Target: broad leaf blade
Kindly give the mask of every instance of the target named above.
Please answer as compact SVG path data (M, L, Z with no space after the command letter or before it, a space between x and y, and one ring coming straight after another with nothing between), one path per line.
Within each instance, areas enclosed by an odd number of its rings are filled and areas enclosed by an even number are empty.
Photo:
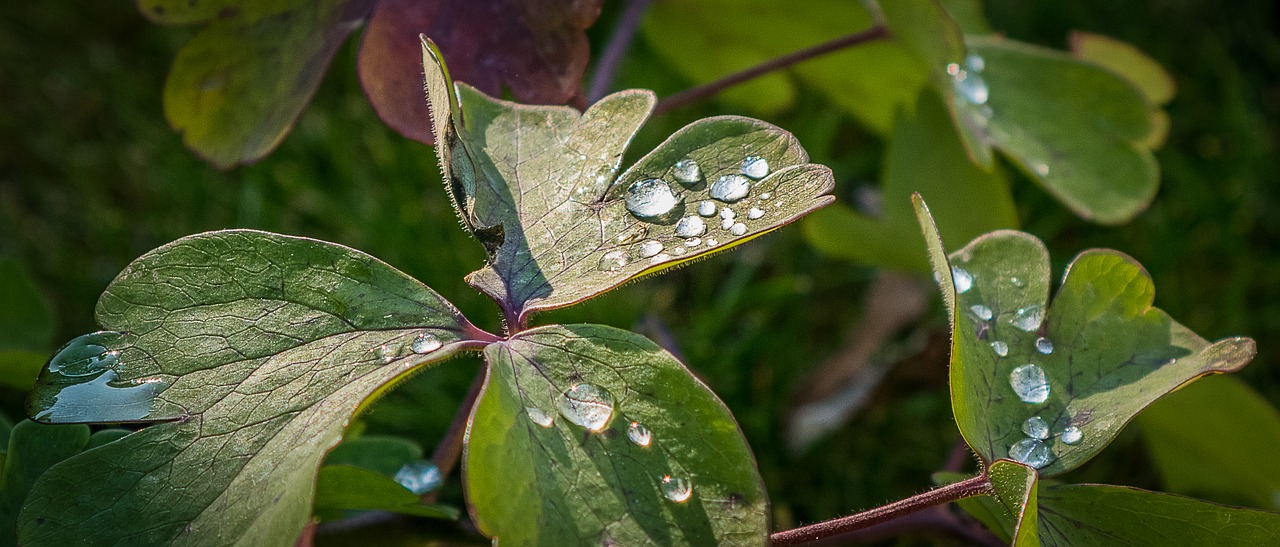
M416 516L456 520L460 515L458 508L436 504L422 504L420 496L404 487L391 478L371 470L347 465L326 465L319 468L315 505L317 512L341 510L363 510L386 511Z
M651 272L744 242L781 226L831 201L832 176L827 168L808 163L808 156L791 134L758 120L729 116L704 119L684 127L622 174L617 175L626 146L652 110L654 98L650 92L632 90L609 95L583 113L564 107L526 106L490 98L466 85L452 86L435 48L424 39L424 62L434 122L444 144L438 151L455 202L464 221L489 252L489 264L468 277L468 283L495 298L512 317L569 305ZM713 200L709 192L721 176L739 176L745 159L755 156L767 163L767 173L748 180L749 194L740 199ZM662 214L642 218L630 212L627 203L631 186L645 179L660 179L668 200ZM699 174L697 181L677 182L675 163L687 159L697 162ZM702 226L685 237L677 237L676 226L683 218ZM733 210L734 221L721 223L724 209ZM700 214L697 207L704 202L713 208L709 214Z
M1031 234L1001 230L982 236L949 256L949 263L935 265L935 270L952 309L951 387L953 412L964 438L988 463L1004 457L1030 463L1048 477L1075 468L1104 448L1136 413L1161 396L1202 375L1238 370L1252 359L1256 347L1250 338L1232 338L1210 344L1153 306L1154 286L1147 272L1130 257L1108 249L1083 251L1068 267L1061 289L1049 306L1049 256L1042 243ZM929 235L931 223L926 211L920 218Z
M1176 92L1176 85L1172 76L1155 60L1131 44L1102 35L1081 31L1073 31L1070 36L1071 51L1078 58L1098 64L1131 81L1153 105L1163 105L1172 100Z
M1041 489L1039 504L1039 535L1041 543L1051 547L1085 545L1207 545L1248 547L1280 544L1280 514L1214 504L1191 498L1127 487L1104 485L1059 485Z
M60 463L43 476L23 509L19 533L25 545L65 545L90 536L101 542L194 544L212 540L258 544L292 544L310 514L317 470L323 454L337 443L347 420L361 402L407 370L449 357L477 331L450 305L429 288L372 257L336 244L246 230L234 230L189 236L153 251L135 261L110 285L99 302L97 316L105 331L76 339L55 356L32 396L32 413L49 422L164 421ZM79 503L80 499L114 500L109 510Z
M3 469L0 475L0 545L17 545L17 528L19 511L37 479L50 467L81 452L90 441L89 427L81 425L44 425L25 420L15 425L9 435L6 452L0 459Z
M640 335L604 326L582 325L546 327L522 332L509 341L486 348L489 370L486 384L472 416L465 457L468 499L478 527L501 545L561 545L567 542L613 545L707 545L711 544L760 545L767 543L768 503L750 451L733 419L721 402L674 358Z

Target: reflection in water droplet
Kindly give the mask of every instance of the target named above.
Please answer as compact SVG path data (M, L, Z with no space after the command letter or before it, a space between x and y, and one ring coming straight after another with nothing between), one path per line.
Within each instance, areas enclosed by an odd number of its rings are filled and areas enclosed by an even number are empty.
M616 249L603 254L598 265L600 270L610 272L614 272L618 271L628 263L628 258L626 252L620 249Z
M668 183L662 180L650 178L638 181L632 184L628 189L624 204L629 212L640 218L647 219L661 216L670 212L676 207L678 200Z
M979 304L969 307L975 316L984 321L992 319L993 313L991 309L984 305Z
M695 216L687 216L681 218L676 225L675 230L675 234L680 237L685 238L700 236L706 232L706 225L702 218Z
M747 231L747 227L743 223L739 222L733 224L729 229L731 234L735 236L740 236L744 235Z
M993 350L999 357L1003 357L1007 356L1008 352L1008 347L1006 343L1002 341L997 341L990 343Z
M541 410L533 407L527 407L526 412L529 418L536 424L542 427L547 428L551 427L554 422L554 418Z
M634 421L629 424L627 434L628 438L635 444L642 447L646 447L650 445L652 437L652 433L643 425Z
M1060 437L1062 442L1069 445L1074 445L1082 441L1083 435L1082 431L1078 427L1070 426L1063 430Z
M709 201L701 201L698 206L698 214L705 217L710 217L715 215L717 207L713 202Z
M702 173L699 165L692 158L685 158L675 163L673 167L673 176L677 181L687 184L691 184L699 182L702 178Z
M722 176L712 183L709 189L709 193L710 197L723 202L732 203L740 200L744 198L749 194L750 188L750 180L742 175L734 174Z
M420 460L404 464L394 476L394 480L416 495L421 495L436 490L442 484L443 478L439 468L430 461Z
M695 247L701 244L702 240L699 238L695 237L690 239L689 239L684 242L685 246L690 247Z
M1049 423L1039 416L1034 416L1024 421L1021 430L1029 437L1042 440L1049 438L1050 428Z
M1011 386L1016 395L1024 402L1034 404L1044 403L1048 398L1050 393L1050 386L1042 369L1037 364L1026 364L1012 370L1009 377Z
M151 414L154 398L168 386L164 382L145 380L130 382L122 387L117 370L105 369L98 377L62 387L52 396L36 396L31 402L31 410L36 411L34 419L51 423L118 422L138 421L146 418Z
M752 219L753 220L761 218L764 214L764 211L758 208L754 208L749 209L747 215L748 219Z
M81 377L95 375L119 363L119 351L108 349L108 345L119 340L119 333L108 331L100 331L75 338L63 346L48 363L48 371L68 377Z
M740 167L741 172L748 177L758 180L768 175L769 171L769 167L767 161L763 158L756 156L748 156L743 161Z
M604 429L613 413L613 399L607 391L591 384L581 383L572 385L561 397L559 407L560 413L571 422L593 432L598 432Z
M955 289L957 293L965 293L971 289L973 282L973 276L966 271L956 266L951 267Z
M1045 337L1039 337L1035 342L1035 346L1038 352L1045 354L1050 354L1053 352L1054 348L1052 341Z
M1016 328L1028 332L1036 331L1040 326L1043 319L1044 311L1042 305L1033 305L1017 309L1010 321Z
M648 227L642 224L637 224L616 235L616 241L620 244L624 245L633 243L642 239L647 235Z
M686 501L691 497L692 491L692 485L688 479L664 475L660 482L661 489L664 496L671 501L679 503Z
M652 257L658 254L663 250L663 246L660 242L653 240L649 240L640 245L640 253L642 257L647 258Z
M423 332L416 337L411 344L412 351L419 354L424 354L432 352L442 347L442 342L435 334L428 332Z
M1049 463L1053 459L1053 454L1050 448L1044 443L1038 440L1029 438L1023 439L1013 444L1009 449L1009 456L1015 460L1038 469L1043 467Z

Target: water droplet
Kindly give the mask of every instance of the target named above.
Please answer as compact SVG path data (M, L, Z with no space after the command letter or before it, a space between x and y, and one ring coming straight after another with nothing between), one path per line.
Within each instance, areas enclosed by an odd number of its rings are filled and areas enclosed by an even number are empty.
M613 399L607 391L591 384L581 383L573 385L561 396L559 407L560 413L569 421L585 428L590 431L597 432L603 430L608 423L613 413Z
M718 240L713 238L707 238L705 241L707 247L712 247L718 245Z
M744 198L749 194L750 188L750 180L742 175L734 174L722 176L712 183L709 189L709 193L710 197L723 202L732 203L740 200Z
M735 220L732 218L724 218L721 222L721 228L727 230L731 228L735 224Z
M647 258L652 257L660 253L663 249L663 245L659 242L655 240L649 240L640 245L640 253L642 257Z
M1046 163L1040 162L1035 162L1032 166L1034 171L1041 176L1047 176L1050 171L1050 167Z
M729 229L731 234L735 236L740 236L744 235L747 231L747 227L743 223L739 222L733 224Z
M1016 328L1028 332L1036 331L1040 326L1043 320L1044 311L1042 305L1033 305L1017 309L1010 321Z
M651 258L651 263L656 264L670 259L672 257L666 253L661 253Z
M689 239L684 242L685 246L690 247L695 247L701 244L702 240L697 237Z
M429 332L423 332L416 337L411 344L412 351L419 354L424 354L432 352L442 347L442 342L437 336Z
M1063 430L1060 437L1062 442L1069 445L1074 445L1082 441L1083 435L1082 431L1078 427L1070 426Z
M715 216L717 207L712 201L703 201L699 203L697 210L699 215L706 217Z
M416 495L421 495L438 489L443 481L443 477L438 467L429 461L421 460L404 464L394 476L394 480Z
M768 175L769 171L769 167L767 162L764 158L756 156L748 156L743 161L740 167L741 173L753 179L758 180Z
M772 194L768 192L764 192L766 193L761 194L760 198L763 202L763 200L767 200L771 198Z
M685 184L691 184L699 182L702 178L702 172L699 165L692 158L685 158L675 163L673 167L673 177L678 181Z
M119 422L137 421L155 415L152 408L158 394L167 386L162 380L145 380L122 383L116 370L107 368L91 379L87 378L63 387L51 396L40 396L31 401L32 411L38 410L33 419L52 423Z
M1029 437L1042 440L1049 438L1050 428L1049 423L1039 416L1034 416L1024 421L1021 430Z
M1043 467L1049 463L1053 459L1053 454L1050 448L1044 443L1038 440L1027 438L1014 443L1009 449L1009 456L1015 460L1038 469Z
M679 201L673 192L669 184L663 180L650 178L634 182L628 189L625 203L626 209L637 217L644 219L659 217L670 212L675 208Z
M980 55L974 54L970 54L965 58L965 63L968 68L973 71L980 72L984 70L985 66L985 60Z
M1009 278L1010 284L1016 287L1020 288L1025 286L1025 281L1017 276L1013 276Z
M626 252L620 249L616 249L603 254L599 262L599 267L601 271L614 272L618 271L628 263L628 258Z
M1053 352L1054 348L1052 341L1045 337L1039 337L1035 342L1035 346L1038 352L1045 354L1050 354Z
M661 489L664 497L674 502L680 503L690 499L692 492L692 486L689 480L668 475L664 475L660 482Z
M999 357L1003 357L1007 356L1008 352L1008 347L1006 343L1002 341L997 341L990 343L993 350Z
M651 431L641 424L634 421L629 424L627 434L628 438L635 444L642 447L647 447L651 443L652 435Z
M547 428L551 427L554 422L554 418L541 410L533 407L527 407L526 412L530 419L536 424L542 427Z
M957 293L965 293L971 289L973 282L973 276L966 271L956 266L951 267L955 289Z
M964 70L953 64L948 66L948 73L952 75L953 90L964 100L973 105L983 105L989 100L989 90L985 81L979 73Z
M721 219L734 219L736 216L736 212L729 207L725 206L720 208L719 215Z
M754 220L760 218L764 215L764 211L758 208L754 208L749 209L747 215L748 219Z
M633 243L642 239L647 235L648 227L642 224L637 224L619 233L615 238L618 243L622 245L625 245Z
M984 305L979 304L969 307L975 316L984 321L992 319L993 313L991 309Z
M65 344L48 363L49 371L68 377L81 377L95 375L119 363L119 351L108 349L107 345L119 340L119 334L111 331L101 331L78 337Z
M1050 393L1050 387L1043 370L1037 364L1026 364L1012 370L1009 377L1011 386L1016 395L1025 403L1038 404L1045 402L1048 398Z
M680 256L687 252L685 248L680 246L676 246L671 249L670 253L674 256Z
M706 232L706 225L702 218L695 216L687 216L680 219L676 225L675 230L676 235L683 238L688 238L700 236Z
M384 364L390 363L396 359L399 355L398 349L394 349L386 344L384 344L378 347L378 353L380 358Z

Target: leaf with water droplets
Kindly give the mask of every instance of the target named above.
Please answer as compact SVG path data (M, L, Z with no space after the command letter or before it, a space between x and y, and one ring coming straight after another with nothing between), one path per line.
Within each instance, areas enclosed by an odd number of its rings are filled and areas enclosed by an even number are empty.
M67 545L89 536L103 543L188 544L212 541L252 544L292 544L311 514L316 473L324 453L338 442L346 422L361 402L399 376L452 355L478 332L447 302L429 288L375 258L341 245L247 230L232 230L189 236L152 251L130 264L107 288L97 306L97 320L107 330L74 339L51 359L31 396L30 413L45 422L137 422L151 425L56 465L40 479L22 512L20 535L25 545ZM442 345L426 354L413 350L414 342L424 333L434 336ZM79 502L83 499L112 499L111 511Z
M573 304L641 276L708 253L734 246L784 225L831 201L832 175L826 167L809 163L807 154L791 134L758 120L733 116L703 119L684 127L619 175L622 157L635 132L651 113L655 101L651 91L631 90L609 95L582 113L566 107L529 106L493 99L462 83L453 86L433 44L423 40L423 56L433 120L440 139L437 149L453 200L464 222L488 250L488 265L467 277L468 283L496 299L511 317ZM737 222L718 228L706 225L705 246L685 246L698 222L688 220L678 235L681 220L698 214L703 201L759 208L762 214L736 228ZM687 162L695 162L702 180L690 184L681 180L694 171Z
M0 534L0 544L16 545L19 510L39 477L52 466L81 452L90 441L89 428L83 425L46 425L22 420L8 432L7 450L0 455Z
M600 325L547 326L526 331L487 348L488 376L469 425L465 456L467 497L478 528L501 545L613 544L618 545L763 545L767 543L768 502L752 456L735 421L721 402L675 358L641 335Z
M1050 301L1049 254L1035 236L1015 231L996 231L980 237L947 257L924 201L916 197L918 216L935 262L935 272L951 316L953 337L950 372L953 414L966 441L987 462L1011 456L1036 465L1046 477L1076 468L1104 448L1139 411L1163 395L1201 376L1238 370L1253 358L1256 346L1250 338L1231 338L1211 344L1152 306L1155 293L1150 277L1135 260L1117 251L1093 249L1081 253L1070 263L1056 296ZM1050 425L1049 437L1042 441L1029 438L1022 429L1027 419L1037 415ZM991 308L990 320L969 311L974 304ZM957 291L957 271L968 281L967 290ZM998 340L1008 347L1002 356L991 345Z

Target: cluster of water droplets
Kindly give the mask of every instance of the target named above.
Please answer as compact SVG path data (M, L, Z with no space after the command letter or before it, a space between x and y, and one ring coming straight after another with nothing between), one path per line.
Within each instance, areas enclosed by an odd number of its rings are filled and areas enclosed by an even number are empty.
M403 465L394 476L394 480L415 494L420 495L439 489L444 479L439 468L431 462L426 460L417 460Z
M411 354L423 355L431 353L442 347L443 343L438 336L429 331L422 331L407 342L390 342L380 345L377 349L378 357L385 365Z

